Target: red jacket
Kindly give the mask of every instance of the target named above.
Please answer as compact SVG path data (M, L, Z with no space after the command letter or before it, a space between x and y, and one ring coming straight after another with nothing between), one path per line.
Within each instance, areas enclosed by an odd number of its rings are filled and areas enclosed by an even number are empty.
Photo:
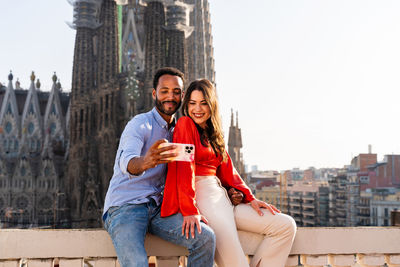
M175 161L168 164L168 171L165 185L164 194L161 210L161 216L164 217L179 213L184 216L200 214L196 204L195 195L195 176L217 176L220 180L223 186L228 187L233 187L244 194L244 202L246 203L255 199L250 190L243 181L237 172L232 163L231 159L228 154L225 162L222 161L222 156L216 156L210 145L206 147L201 144L199 133L194 123L190 117L181 117L177 123L174 132L173 143L195 144L195 158L194 162L189 162Z

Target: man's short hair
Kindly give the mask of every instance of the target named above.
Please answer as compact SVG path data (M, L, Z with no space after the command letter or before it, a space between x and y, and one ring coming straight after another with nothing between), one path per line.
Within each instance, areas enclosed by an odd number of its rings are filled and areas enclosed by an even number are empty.
M179 70L175 68L171 67L164 67L157 70L154 76L153 83L153 88L156 90L159 80L160 77L166 74L174 76L177 76L181 78L184 83L184 74Z

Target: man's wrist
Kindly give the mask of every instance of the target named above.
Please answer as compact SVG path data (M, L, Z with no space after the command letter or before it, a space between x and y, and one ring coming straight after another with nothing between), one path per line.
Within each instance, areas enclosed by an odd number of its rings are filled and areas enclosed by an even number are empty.
M145 164L145 162L144 157L134 157L136 158L132 158L129 162L127 170L132 175L138 176L148 169L149 169Z

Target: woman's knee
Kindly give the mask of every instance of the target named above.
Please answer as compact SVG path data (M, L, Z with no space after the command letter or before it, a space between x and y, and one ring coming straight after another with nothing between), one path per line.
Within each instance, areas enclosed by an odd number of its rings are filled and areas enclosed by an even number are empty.
M284 230L287 235L292 236L293 236L297 233L296 232L297 229L295 220L290 216L285 214L282 214L282 230Z

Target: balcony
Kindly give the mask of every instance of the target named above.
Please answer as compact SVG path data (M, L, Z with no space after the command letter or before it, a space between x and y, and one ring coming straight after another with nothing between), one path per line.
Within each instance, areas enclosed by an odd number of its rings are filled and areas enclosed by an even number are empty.
M289 199L294 200L301 200L302 197L299 195L291 195L290 194Z
M314 213L307 212L303 212L303 218L306 218L314 220L314 219L317 215Z
M52 267L56 265L60 267L80 267L84 266L107 267L119 267L114 249L107 233L103 230L37 230L31 229L27 230L8 229L0 231L0 266L9 267L27 266L34 267ZM340 266L368 266L373 267L383 266L396 267L400 266L400 227L392 227L317 228L299 228L289 257L286 266L309 266L324 266L329 264L333 267ZM156 256L156 267L167 267L178 266L179 259L188 254L186 249L164 241L154 236L148 235L145 244L149 256ZM261 236L246 232L239 232L240 239L245 253L251 256L257 247L250 245L256 243L247 241L252 240L261 241Z
M299 202L290 202L290 206L295 207L301 207L301 203Z
M293 215L300 214L298 215L302 214L302 211L299 209L290 209L290 213Z
M313 203L303 203L303 205L302 206L306 208L310 208L313 209L317 206Z
M304 226L314 226L316 222L313 218L304 218L302 219L303 225Z

